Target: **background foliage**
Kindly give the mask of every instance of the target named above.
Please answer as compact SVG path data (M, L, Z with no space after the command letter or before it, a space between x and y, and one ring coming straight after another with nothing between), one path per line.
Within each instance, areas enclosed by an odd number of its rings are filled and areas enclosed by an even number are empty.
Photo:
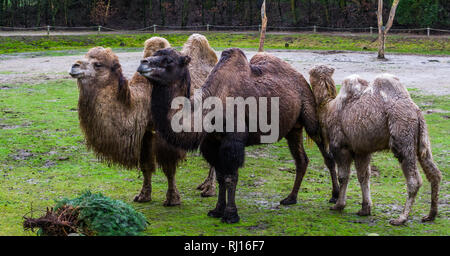
M27 27L49 25L72 26L106 25L121 28L139 28L155 24L170 26L186 26L212 24L217 25L256 25L260 23L259 10L262 0L0 0L0 26L8 26ZM267 0L267 13L270 26L305 26L314 25L334 27L376 26L376 18L377 0ZM449 27L450 23L450 0L401 0L397 12L396 24L405 27L418 27L431 26L437 28ZM386 19L390 6L391 0L385 0L385 7Z

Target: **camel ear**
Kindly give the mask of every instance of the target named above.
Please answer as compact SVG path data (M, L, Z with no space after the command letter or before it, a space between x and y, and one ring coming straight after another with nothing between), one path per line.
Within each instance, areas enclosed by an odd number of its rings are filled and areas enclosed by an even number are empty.
M182 65L188 65L190 63L191 59L191 57L187 56L183 56L181 62Z
M116 64L113 64L112 68L111 68L113 72L117 71L120 67L121 69L121 65L118 63L114 63Z

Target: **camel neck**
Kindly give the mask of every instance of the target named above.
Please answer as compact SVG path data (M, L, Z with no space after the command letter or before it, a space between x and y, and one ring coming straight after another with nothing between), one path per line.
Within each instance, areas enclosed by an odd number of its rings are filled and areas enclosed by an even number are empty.
M177 111L181 111L176 109L172 109L172 101L177 97L183 97L187 96L176 92L171 88L183 88L183 86L175 85L166 85L154 83L151 99L151 108L153 123L155 124L155 128L170 145L187 150L196 150L198 147L204 135L203 132L196 132L192 129L187 132L185 131L175 132L172 127L172 119ZM192 107L193 105L193 96L190 100ZM194 111L191 108L191 113Z

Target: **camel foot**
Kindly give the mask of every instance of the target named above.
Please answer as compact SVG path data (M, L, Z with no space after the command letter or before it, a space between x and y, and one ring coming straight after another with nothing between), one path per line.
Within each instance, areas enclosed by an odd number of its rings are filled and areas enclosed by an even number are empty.
M280 202L281 205L289 205L296 204L297 202L297 201L296 197L292 196L289 196L287 197L281 201Z
M239 222L240 218L237 212L237 209L234 209L230 210L225 210L222 218L221 221L228 224L231 224Z
M345 204L335 204L334 206L330 207L330 210L337 211L341 211L345 208Z
M220 209L216 208L214 209L209 211L207 215L210 217L218 218L222 218L224 215L224 209Z
M363 208L357 212L357 215L362 216L367 216L371 215L371 209L369 208Z
M429 215L425 216L422 218L422 222L425 222L434 221L437 214L438 213L430 213Z
M181 198L178 192L178 191L176 192L168 192L166 198L166 199L163 205L166 206L176 206L181 204Z
M206 184L203 188L201 193L201 197L211 197L216 195L215 186L214 184Z
M389 221L390 224L394 226L398 226L403 225L406 223L407 219L408 218L403 218L401 217L397 219L393 219Z
M136 202L141 203L148 202L152 200L151 197L151 186L150 188L146 187L148 188L143 187L141 191L138 195L136 195L133 201Z
M329 200L328 202L331 203L336 203L338 199L338 196L332 196Z

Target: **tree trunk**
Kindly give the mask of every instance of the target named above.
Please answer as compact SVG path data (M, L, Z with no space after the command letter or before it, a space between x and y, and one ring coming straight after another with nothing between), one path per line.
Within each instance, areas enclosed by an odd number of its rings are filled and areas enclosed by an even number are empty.
M182 4L181 17L182 18L181 22L181 26L184 27L187 25L188 17L189 9L188 11L189 5L188 0L183 0Z
M383 32L379 32L379 36L378 39L379 43L378 50L378 59L385 59L385 48L386 36L384 32L382 31Z
M296 0L290 0L291 7L291 11L294 23L295 25L297 22L296 7Z
M378 59L385 59L385 45L388 31L389 31L393 24L393 22L395 15L396 10L400 0L394 0L391 8L388 20L386 26L383 26L382 9L383 11L383 0L378 0L378 9L377 13L378 25L378 41L379 45L378 50Z
M165 10L163 6L163 2L164 2L163 0L159 0L160 7L161 23L163 27L165 24Z
M204 1L200 1L201 7L201 15L202 17L201 16L202 25L205 25L205 5Z
M278 3L278 10L280 18L280 25L283 25L283 17L282 12L283 14L280 1L282 0L278 0L277 5Z
M261 16L262 22L260 39L260 43L259 47L258 52L263 52L264 50L264 43L266 30L267 24L266 7L266 1L264 0L261 7Z

